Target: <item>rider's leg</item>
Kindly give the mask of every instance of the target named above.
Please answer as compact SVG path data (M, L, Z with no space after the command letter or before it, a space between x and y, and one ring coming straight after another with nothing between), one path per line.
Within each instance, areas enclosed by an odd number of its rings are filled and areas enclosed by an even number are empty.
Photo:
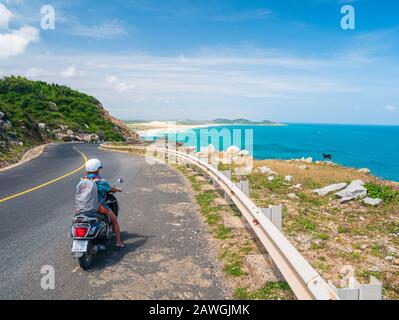
M108 210L108 215L110 218L113 230L114 234L115 232L116 241L116 245L119 246L123 246L123 245L120 234L120 227L117 218L113 212L112 210Z

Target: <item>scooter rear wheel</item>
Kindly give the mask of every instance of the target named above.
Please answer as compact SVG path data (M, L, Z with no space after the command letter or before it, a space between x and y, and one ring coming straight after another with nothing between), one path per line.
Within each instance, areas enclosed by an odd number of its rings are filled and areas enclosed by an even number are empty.
M92 265L94 261L95 255L95 253L91 244L89 243L88 245L87 252L82 255L83 256L78 259L79 260L79 264L82 269L85 270L89 269Z

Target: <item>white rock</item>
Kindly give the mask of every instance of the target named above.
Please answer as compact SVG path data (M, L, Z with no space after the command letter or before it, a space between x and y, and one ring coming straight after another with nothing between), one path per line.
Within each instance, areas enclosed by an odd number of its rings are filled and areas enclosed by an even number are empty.
M336 193L337 196L341 198L341 202L344 202L349 201L355 199L361 199L367 196L367 190L364 186L365 183L361 180L355 180L350 183L345 189L341 191Z
M39 123L38 125L41 130L42 128L42 130L46 128L46 124L42 123Z
M387 261L392 261L396 258L393 256L386 256L385 259Z
M368 270L371 272L380 272L381 270L379 267L375 266L371 268Z
M295 189L301 189L302 188L302 184L297 184L292 187Z
M274 176L270 176L268 177L267 178L268 181L273 181L274 180Z
M278 174L271 169L265 166L261 167L259 169L262 174L272 175L276 175Z
M240 150L241 149L236 146L233 145L231 146L226 149L226 153L231 154L238 154Z
M307 163L312 163L313 162L313 158L311 157L309 157L303 160L303 161Z
M12 128L12 124L9 120L5 120L7 121L4 121L3 126L4 128L8 129Z
M295 199L299 199L299 197L294 193L291 193L287 194L287 197L294 200Z
M3 118L5 114L4 113L0 111L0 120L3 119Z
M294 176L289 175L287 176L285 176L285 181L290 182L292 182L294 178L292 177Z
M311 190L316 193L320 196L324 196L332 192L338 191L346 187L347 185L347 183L340 183L336 184L333 184L319 189Z
M206 147L202 147L201 150L202 153L214 153L216 151L213 145L211 144L210 144Z
M75 133L71 130L67 130L66 134L68 135L72 135Z
M370 169L366 168L362 168L357 171L360 173L370 174L371 170L370 172Z
M382 203L383 200L379 198L373 198L367 197L362 200L365 204L373 206L377 206Z
M395 253L397 253L397 249L393 246L387 246L387 249L389 253L397 254Z

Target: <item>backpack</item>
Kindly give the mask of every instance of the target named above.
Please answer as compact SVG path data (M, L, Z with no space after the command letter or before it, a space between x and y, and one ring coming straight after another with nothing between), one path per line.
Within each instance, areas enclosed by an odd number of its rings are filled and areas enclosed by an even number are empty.
M76 189L75 200L76 204L77 212L82 212L93 211L97 212L99 208L98 191L95 181L86 178L82 178L78 185Z

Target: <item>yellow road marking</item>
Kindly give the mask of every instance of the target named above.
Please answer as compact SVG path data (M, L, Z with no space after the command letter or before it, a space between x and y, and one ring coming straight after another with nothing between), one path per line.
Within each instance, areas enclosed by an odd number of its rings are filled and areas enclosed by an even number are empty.
M85 154L84 154L80 151L74 147L73 148L74 150L81 154L82 157L84 161L84 164L78 168L64 175L52 180L35 187L25 191L12 195L2 199L0 199L0 203L7 201L34 191L42 188L54 183L58 181L74 174L78 172L84 168L85 166L86 161L88 160Z

